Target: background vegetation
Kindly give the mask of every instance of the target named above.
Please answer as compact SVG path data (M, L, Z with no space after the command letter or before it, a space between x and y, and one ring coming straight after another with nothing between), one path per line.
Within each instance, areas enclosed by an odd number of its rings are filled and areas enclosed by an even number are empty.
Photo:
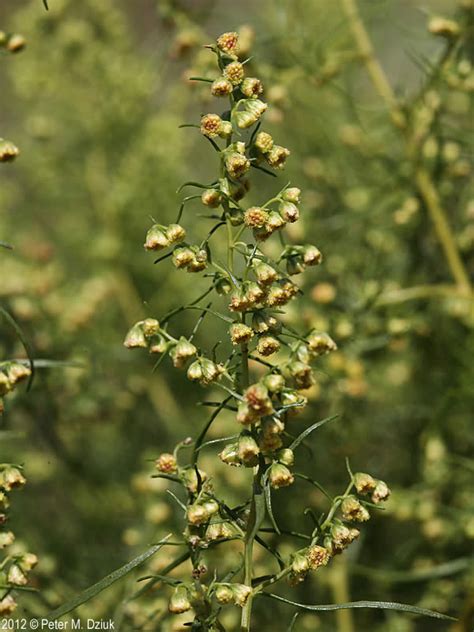
M0 238L15 248L1 253L0 299L21 325L39 361L32 391L18 389L8 398L1 424L2 461L24 462L29 484L16 498L10 519L40 559L33 581L40 593L21 597L19 616L43 614L157 541L180 521L152 473L152 459L195 430L201 419L198 388L178 379L165 362L155 374L152 359L123 350L122 339L129 326L144 315L161 316L193 292L193 277L171 275L168 261L154 267L141 246L152 215L165 223L174 220L179 203L175 190L190 175L205 182L209 172L198 137L177 125L196 120L207 108L204 93L185 78L208 71L200 47L222 31L240 27L249 47L255 33L256 71L268 82L269 118L286 130L281 142L292 149L292 162L281 178L306 190L301 231L325 251L326 260L304 292L304 311L291 316L330 332L340 350L328 359L310 396L315 419L336 412L341 419L320 433L307 462L326 487L337 490L345 479L344 456L356 470L369 470L390 483L395 497L365 531L363 542L299 590L298 601L345 601L365 598L409 602L461 617L451 631L472 629L474 576L468 557L474 535L472 480L474 377L473 305L469 279L474 271L474 200L472 178L473 6L468 2L361 1L360 6L376 52L391 87L370 79L375 71L355 41L348 1L310 0L120 2L109 0L51 0L48 14L37 0L1 4L1 28L24 34L28 44L22 56L0 56L1 133L21 147L20 158L0 171ZM393 614L361 612L301 616L295 630L422 632L446 628L446 624ZM116 616L125 628L182 629L146 616L162 607L160 592L130 602L136 576L106 592L83 607L88 616ZM432 15L459 20L468 35L455 45L426 29ZM2 358L22 357L21 345L2 327L0 341ZM271 629L278 607L260 611L257 629ZM279 520L292 520L284 491L276 510ZM320 498L302 487L301 496L317 508ZM167 562L162 552L151 564L155 569ZM408 133L401 130L400 117L408 122ZM47 358L57 364L41 368Z

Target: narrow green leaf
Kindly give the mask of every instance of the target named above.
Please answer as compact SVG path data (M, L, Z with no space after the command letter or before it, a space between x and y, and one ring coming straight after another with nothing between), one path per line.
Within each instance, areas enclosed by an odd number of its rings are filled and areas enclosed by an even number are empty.
M0 241L0 247L2 247L9 250L13 250L13 246L5 242Z
M43 0L43 4L46 10L49 10L48 1L49 0Z
M28 357L31 374L28 383L27 389L29 390L34 378L35 368L33 360L33 354L32 349L25 337L22 330L18 324L15 320L4 308L0 306L0 313L11 326L13 328L22 344Z
M297 437L289 447L292 451L301 444L301 442L315 430L325 424L329 422L338 418L338 414L333 416L329 417L317 422L309 427Z
M288 627L287 632L293 632L296 622L297 618L298 618L300 613L298 612L296 612L292 618L289 626Z
M280 601L305 610L314 611L335 611L343 609L362 609L366 608L373 609L392 610L402 612L444 620L457 621L455 618L427 609L400 603L392 602L364 601L351 602L338 604L331 604L311 605L298 603L271 593L262 592L255 596L260 595Z
M54 620L70 612L94 597L127 574L159 551L172 534L170 534L158 544L152 547L145 552L123 566L108 575L98 582L50 613L47 618Z
M281 532L276 522L273 512L272 508L271 495L271 490L267 474L266 472L263 482L265 501L267 510L271 523L278 535L281 535Z
M192 76L194 77L189 77L189 80L192 81L199 81L209 83L213 83L214 81L213 79L202 77Z

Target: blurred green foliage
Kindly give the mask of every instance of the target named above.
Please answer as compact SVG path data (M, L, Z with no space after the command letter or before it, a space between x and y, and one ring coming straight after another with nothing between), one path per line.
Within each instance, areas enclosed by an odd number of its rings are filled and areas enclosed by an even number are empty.
M120 565L180 523L146 460L171 447L203 422L196 388L177 379L164 363L154 374L151 361L122 349L123 332L144 314L159 317L199 290L191 277L170 275L167 261L155 268L141 247L151 216L173 222L180 202L174 190L190 173L204 181L211 171L190 130L177 129L180 122L196 122L208 106L200 89L182 79L209 71L198 47L220 32L248 23L256 33L256 50L268 64L254 68L272 86L267 95L275 125L283 120L293 159L281 179L306 190L303 218L293 229L318 244L326 258L314 284L305 288L305 311L288 315L331 333L341 350L326 362L311 396L316 419L336 411L341 420L321 431L307 459L321 484L335 490L345 478L344 457L388 481L396 493L386 512L371 523L362 543L336 566L300 588L298 602L380 599L409 602L462 617L451 632L468 631L473 611L474 577L468 561L474 535L473 470L474 345L472 297L458 290L416 176L421 166L434 184L466 272L472 278L474 267L474 198L472 173L473 9L470 3L425 2L429 15L445 9L464 24L469 37L453 49L426 30L427 15L410 2L360 2L363 16L409 125L410 143L393 123L386 104L372 87L340 2L303 0L230 3L217 1L134 3L52 0L47 14L36 0L1 9L8 30L23 32L28 44L22 57L1 58L2 134L15 140L23 154L0 174L0 238L16 248L2 253L0 298L22 326L39 359L65 361L68 365L40 368L31 393L17 391L8 399L2 420L4 459L25 463L29 484L17 500L11 517L41 561L35 573L40 594L23 598L21 614L42 614ZM446 629L444 624L390 614L362 612L300 616L294 630L414 632ZM87 616L116 615L136 627L165 603L160 593L122 605L137 587L129 580L84 606ZM259 611L258 629L272 630L276 614L291 618L288 606ZM0 336L1 358L20 357L22 347L2 328ZM290 526L293 515L283 493L277 519ZM301 495L317 510L321 496L301 487ZM222 469L219 480L235 483L240 476ZM156 570L172 559L160 553L150 566ZM151 621L145 629L179 629ZM185 212L202 213L197 202ZM202 111L194 104L202 96Z

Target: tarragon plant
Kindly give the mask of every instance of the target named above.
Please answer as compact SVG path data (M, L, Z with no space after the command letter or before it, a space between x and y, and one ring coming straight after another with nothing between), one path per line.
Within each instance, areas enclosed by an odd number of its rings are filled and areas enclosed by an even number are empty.
M369 519L369 510L386 501L390 493L386 483L365 473L350 473L346 489L334 498L310 477L295 470L297 449L330 418L304 425L300 420L308 402L304 393L316 383L312 364L337 347L328 333L313 330L302 334L285 322L285 306L299 296L298 278L307 268L321 264L321 252L313 243L296 244L285 240L284 229L300 219L300 189L286 184L267 200L246 204L251 172L273 175L283 169L290 153L262 129L262 117L268 106L261 98L263 88L260 79L246 75L246 60L238 60L238 34L231 32L222 34L208 50L216 57L216 77L194 79L210 83L211 95L227 103L222 114L207 113L196 126L219 157L219 171L211 183L186 182L203 192L184 198L175 224L153 224L146 235L145 250L163 252L155 263L171 258L176 269L203 277L209 283L202 295L162 317L140 320L128 331L124 345L130 348L146 348L162 362L168 356L176 368L185 370L188 379L223 395L220 400L202 402L214 408L211 416L204 420L197 437L184 439L171 453L162 453L156 461L157 477L168 479L184 491L185 501L172 493L182 511L185 524L182 541L175 543L185 551L160 574L149 578L149 587L161 582L170 585L169 613L190 613L189 627L194 630L224 630L223 608L230 605L241 607L241 631L253 630L252 608L256 599L264 596L286 600L267 591L280 581L295 585L328 563L359 536L358 524ZM294 485L305 478L327 495L328 507L307 532L289 532L276 522L272 509L272 496L276 490ZM219 450L219 459L228 466L248 469L248 494L235 506L230 506L225 490L217 490L210 473L199 468L202 449ZM214 225L200 243L189 242L181 219L191 200L200 199ZM197 336L212 318L224 323L229 335L208 351L200 348ZM208 553L218 547L234 546L241 542L241 565L228 571L221 556L212 569L207 566ZM279 568L260 577L255 574L256 547L262 547ZM214 438L223 414L235 416L235 433L230 437L207 440L210 429ZM407 605L370 602L307 607L328 610L344 607L369 607L411 610ZM191 332L176 331L176 316L195 309L196 324ZM190 560L192 566L186 579L171 577L166 573ZM293 537L297 543L289 554L279 552L279 537Z

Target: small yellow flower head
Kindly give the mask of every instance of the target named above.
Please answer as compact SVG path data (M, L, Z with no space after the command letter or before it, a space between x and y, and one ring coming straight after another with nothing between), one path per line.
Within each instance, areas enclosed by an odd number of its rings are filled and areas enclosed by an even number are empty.
M249 306L248 298L244 292L240 289L235 291L231 294L229 308L232 311L239 312L246 311Z
M234 602L237 606L244 607L247 602L252 590L249 586L242 584L233 584Z
M10 36L9 35L6 45L7 50L12 53L16 53L22 50L26 45L26 39L22 35L18 34L14 34Z
M237 422L243 425L249 425L256 422L259 418L256 412L249 406L247 402L239 402L236 418Z
M459 24L452 20L437 16L437 17L432 17L428 24L428 29L430 33L448 38L456 38L460 34L461 30Z
M172 256L173 263L177 269L187 268L190 263L194 260L195 254L192 249L186 246L181 247L177 248L173 251L173 258Z
M17 606L15 599L10 595L6 595L0 602L0 615L8 615L12 614L15 610Z
M11 545L15 540L15 537L12 531L4 531L4 532L0 532L0 549L2 549L6 547Z
M308 346L311 352L317 356L326 354L337 349L337 345L327 333L321 332L312 332L308 337Z
M251 207L245 211L244 216L244 221L245 225L251 228L260 228L264 226L268 219L268 212L264 209L260 207Z
M257 443L253 437L249 435L244 434L239 437L237 453L239 458L245 466L249 467L253 467L258 465L258 457L260 450Z
M155 335L159 332L160 326L158 320L152 318L148 318L139 322L140 325L144 334L147 338Z
M191 609L191 603L190 603L188 590L183 586L178 586L175 590L169 601L168 608L169 612L173 614L181 614Z
M263 383L270 393L280 393L285 386L285 380L283 376L279 373L271 373L263 378ZM284 463L287 465L289 463Z
M5 395L12 389L12 385L6 374L0 371L0 396Z
M239 50L239 42L238 44L239 37L238 33L234 32L227 32L219 36L217 40L217 47L223 52L231 56L236 56Z
M360 502L355 496L348 496L342 501L341 506L342 515L345 520L360 522L364 522L370 519L370 515L367 509Z
M286 201L291 202L297 204L300 202L301 191L299 188L295 187L288 187L284 192L282 196L282 198Z
M291 566L291 571L297 575L306 575L310 567L308 557L301 553L296 553L293 558Z
M232 93L233 89L234 89L232 83L227 79L222 77L217 79L212 83L211 88L211 92L213 96L220 97L227 96Z
M240 466L241 462L238 455L238 443L229 444L219 453L219 457L225 464L233 466Z
M391 492L387 485L384 481L378 480L376 483L376 485L371 497L372 501L376 504L386 501L389 497Z
M178 243L184 240L186 233L184 228L178 224L170 224L166 230L166 235L170 243L173 244Z
M330 555L328 551L325 547L315 545L308 548L307 552L307 556L309 564L311 570L316 570L322 566L326 566L330 559Z
M230 81L232 85L236 86L242 83L244 76L244 67L240 62L236 61L227 65L224 70L224 77Z
M260 416L264 416L273 413L273 406L266 387L263 384L257 383L248 387L245 392L244 395L245 400L251 409Z
M272 149L265 155L267 161L270 166L277 169L282 169L285 165L286 161L289 156L291 152L286 148L278 145L274 145Z
M260 285L255 282L251 281L245 285L245 296L249 305L252 306L260 302L265 296L265 292Z
M223 121L219 115L211 113L205 115L201 118L200 129L201 133L205 136L212 138L220 136Z
M263 91L263 86L261 82L258 78L249 77L244 79L240 88L242 93L249 98L257 98Z
M289 448L284 448L278 452L277 457L278 461L284 465L291 467L294 463L294 451Z
M193 256L190 262L187 267L188 272L196 273L206 269L207 265L207 259L208 259L206 250L202 249L198 249L197 246L193 251Z
M156 468L159 472L171 474L177 472L177 463L176 459L173 454L167 453L162 453L155 463Z
M27 578L21 569L17 564L12 564L9 569L7 576L7 582L15 586L25 586L28 582Z
M305 265L310 266L314 266L319 265L322 261L322 255L320 251L316 246L312 245L305 245L303 251L303 261Z
M232 589L229 585L223 584L215 584L215 596L218 603L222 605L226 605L234 602L234 593Z
M144 245L144 249L151 251L156 251L161 250L169 246L171 242L168 237L166 232L166 228L160 225L155 224L147 231L146 238Z
M245 109L249 112L254 115L256 119L259 119L267 109L268 105L264 102L259 99L254 99L245 101Z
M31 370L29 367L22 364L18 362L12 362L9 366L7 371L7 375L8 379L12 385L22 381L27 378L31 375Z
M231 122L229 121L222 121L219 137L226 138L232 135L233 131L233 127Z
M191 525L196 526L202 525L208 521L210 516L208 512L204 506L200 504L193 504L188 506L186 514L188 523Z
M296 222L299 218L299 210L297 206L291 202L285 202L280 203L279 210L280 214L286 222L292 223Z
M294 385L297 389L307 389L314 385L315 381L311 366L299 361L291 361L286 368L286 373L292 378Z
M265 132L259 132L255 139L254 145L261 153L265 154L269 153L272 149L274 145L273 139L271 135Z
M368 474L359 472L354 475L354 483L357 493L362 494L368 494L372 492L375 488L377 483L373 477Z
M226 155L225 162L226 170L232 178L239 178L245 174L250 168L250 162L246 156L238 152L230 152Z
M220 371L218 366L212 361L206 358L199 358L189 366L187 373L188 379L199 382L202 386L206 386L216 380L220 377Z
M0 162L9 162L14 160L19 154L19 149L11 142L0 138Z
M270 284L276 280L278 275L276 270L271 266L264 262L257 260L253 265L253 269L257 279L258 283L265 286Z
M222 195L218 190L214 189L206 189L201 196L201 200L204 205L213 208L217 208L221 203L222 199Z
M335 553L339 553L343 550L350 544L360 535L360 531L357 529L349 528L341 524L337 524L339 525L334 525L331 529L331 535L332 547Z
M174 366L177 368L182 368L188 360L196 354L197 350L195 346L189 341L186 338L182 337L171 351L170 354L172 358Z
M271 355L279 350L281 345L278 339L273 336L267 335L259 338L257 346L257 352L263 356L267 356Z
M218 522L209 525L206 531L206 541L215 541L221 539L234 537L235 533L231 526L229 522Z
M38 563L38 558L35 554L31 553L26 553L18 559L18 564L24 572L28 572L32 570Z
M0 474L0 487L4 490L8 492L16 488L22 487L26 483L26 479L18 468L11 466L6 466Z
M231 340L234 345L245 343L250 341L254 334L252 328L247 325L243 323L233 323L230 328L230 334Z
M273 463L270 468L268 477L270 484L272 488L278 489L282 487L286 487L292 485L294 481L294 476L286 466L280 463Z

